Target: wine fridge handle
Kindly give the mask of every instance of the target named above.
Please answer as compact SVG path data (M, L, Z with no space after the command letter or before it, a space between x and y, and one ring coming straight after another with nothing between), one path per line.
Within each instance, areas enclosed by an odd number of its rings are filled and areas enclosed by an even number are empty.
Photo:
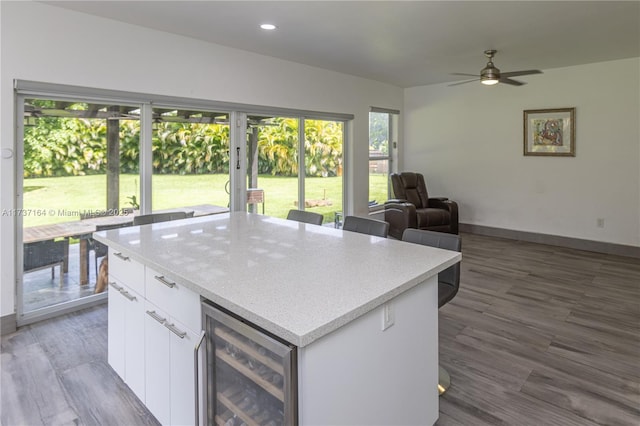
M194 368L195 404L195 426L199 426L199 418L200 416L199 409L200 411L199 396L199 351L205 337L206 333L204 330L201 333L198 341L194 348Z

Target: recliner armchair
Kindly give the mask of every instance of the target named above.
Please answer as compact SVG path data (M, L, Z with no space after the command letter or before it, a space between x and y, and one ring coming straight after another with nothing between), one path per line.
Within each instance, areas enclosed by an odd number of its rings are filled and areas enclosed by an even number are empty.
M385 204L385 221L390 223L389 235L400 240L405 229L411 228L458 234L458 206L456 202L444 197L429 198L423 175L418 173L408 172L403 172L398 174L394 173L390 175L393 191L396 198L388 200Z

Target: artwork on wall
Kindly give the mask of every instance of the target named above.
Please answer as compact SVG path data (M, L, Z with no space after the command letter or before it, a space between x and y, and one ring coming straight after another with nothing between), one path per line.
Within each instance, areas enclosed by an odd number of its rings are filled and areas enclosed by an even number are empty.
M575 108L560 108L558 109L550 109L524 110L524 156L575 156Z

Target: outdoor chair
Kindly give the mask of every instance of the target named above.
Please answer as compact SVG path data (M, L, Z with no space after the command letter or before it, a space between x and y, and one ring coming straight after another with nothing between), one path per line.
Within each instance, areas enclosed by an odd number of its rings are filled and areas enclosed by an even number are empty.
M174 220L182 219L193 216L194 212L174 211L176 212L155 213L144 215L135 216L133 220L133 225L143 225L162 222Z
M51 275L52 281L55 277L55 267L60 266L60 287L63 286L64 265L67 260L68 247L69 241L66 238L61 240L49 240L27 243L24 244L23 255L23 269L24 273L30 272L51 267Z

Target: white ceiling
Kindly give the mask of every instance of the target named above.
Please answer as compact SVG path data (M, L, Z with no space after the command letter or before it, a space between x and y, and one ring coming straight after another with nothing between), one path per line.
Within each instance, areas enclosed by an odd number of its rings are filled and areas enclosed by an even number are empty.
M483 51L490 48L499 50L493 63L504 72L531 69L547 69L640 56L640 1L388 1L95 1L52 1L48 4L265 55L380 81L403 87L464 80L466 77L452 76L451 72L478 73L486 62ZM278 25L277 31L266 32L257 26L265 21ZM525 82L534 82L534 75L516 78Z

